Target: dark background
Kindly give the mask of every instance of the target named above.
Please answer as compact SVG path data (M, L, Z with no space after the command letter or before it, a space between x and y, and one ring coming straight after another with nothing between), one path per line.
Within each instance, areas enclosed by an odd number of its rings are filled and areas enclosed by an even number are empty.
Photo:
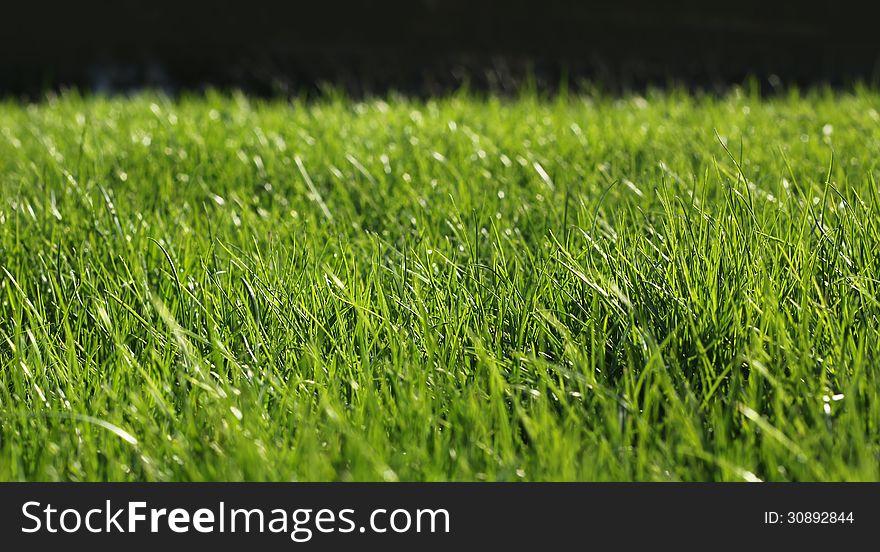
M761 85L818 83L847 84L857 81L878 82L880 71L880 2L788 2L776 0L730 0L726 1L662 0L394 0L382 1L156 0L0 1L0 95L31 95L66 86L97 90L124 90L148 85L169 89L234 86L258 93L288 93L312 90L327 82L356 94L394 90L415 93L437 93L469 83L473 88L515 90L527 75L550 89L567 79L571 85L588 78L612 89L678 82L695 87L718 87L754 76Z

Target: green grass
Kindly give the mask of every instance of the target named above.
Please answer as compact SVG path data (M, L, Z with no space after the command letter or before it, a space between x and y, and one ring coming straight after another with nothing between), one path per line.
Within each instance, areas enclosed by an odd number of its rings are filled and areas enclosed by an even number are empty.
M671 90L639 97L482 98L464 93L429 102L395 97L359 102L331 95L312 101L266 101L216 94L172 100L158 95L110 98L63 95L29 105L6 100L0 110L0 480L878 480L880 472L880 170L880 92L857 87L850 92L796 92L764 99L741 89L715 98Z

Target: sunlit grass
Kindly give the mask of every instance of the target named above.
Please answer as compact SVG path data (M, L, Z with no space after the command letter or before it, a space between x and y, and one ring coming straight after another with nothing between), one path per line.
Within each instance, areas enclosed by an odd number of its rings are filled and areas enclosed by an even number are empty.
M876 183L880 153L880 93L858 88L848 93L813 92L763 99L737 90L720 99L670 92L624 97L486 99L465 94L429 101L394 98L359 102L331 96L311 102L253 101L241 96L93 98L66 95L33 105L0 102L0 479L123 480L880 480L880 195Z

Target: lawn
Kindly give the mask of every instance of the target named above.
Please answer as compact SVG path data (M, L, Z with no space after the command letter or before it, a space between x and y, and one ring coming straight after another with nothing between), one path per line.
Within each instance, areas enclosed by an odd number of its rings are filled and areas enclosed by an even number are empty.
M0 480L879 480L880 466L880 91L856 86L846 91L795 90L764 98L745 87L720 95L697 95L674 89L637 95L488 96L465 92L428 100L394 96L358 101L333 92L308 100L259 100L240 94L89 96L66 93L33 103L0 100Z

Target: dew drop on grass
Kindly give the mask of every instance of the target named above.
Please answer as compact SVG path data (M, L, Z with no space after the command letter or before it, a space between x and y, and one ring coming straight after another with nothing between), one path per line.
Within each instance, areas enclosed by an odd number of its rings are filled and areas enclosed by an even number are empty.
M762 480L756 476L753 472L746 470L742 470L740 474L743 479L747 482L758 483L762 482Z
M634 193L638 196L640 197L644 197L643 193L633 182L628 179L623 179L622 182Z

